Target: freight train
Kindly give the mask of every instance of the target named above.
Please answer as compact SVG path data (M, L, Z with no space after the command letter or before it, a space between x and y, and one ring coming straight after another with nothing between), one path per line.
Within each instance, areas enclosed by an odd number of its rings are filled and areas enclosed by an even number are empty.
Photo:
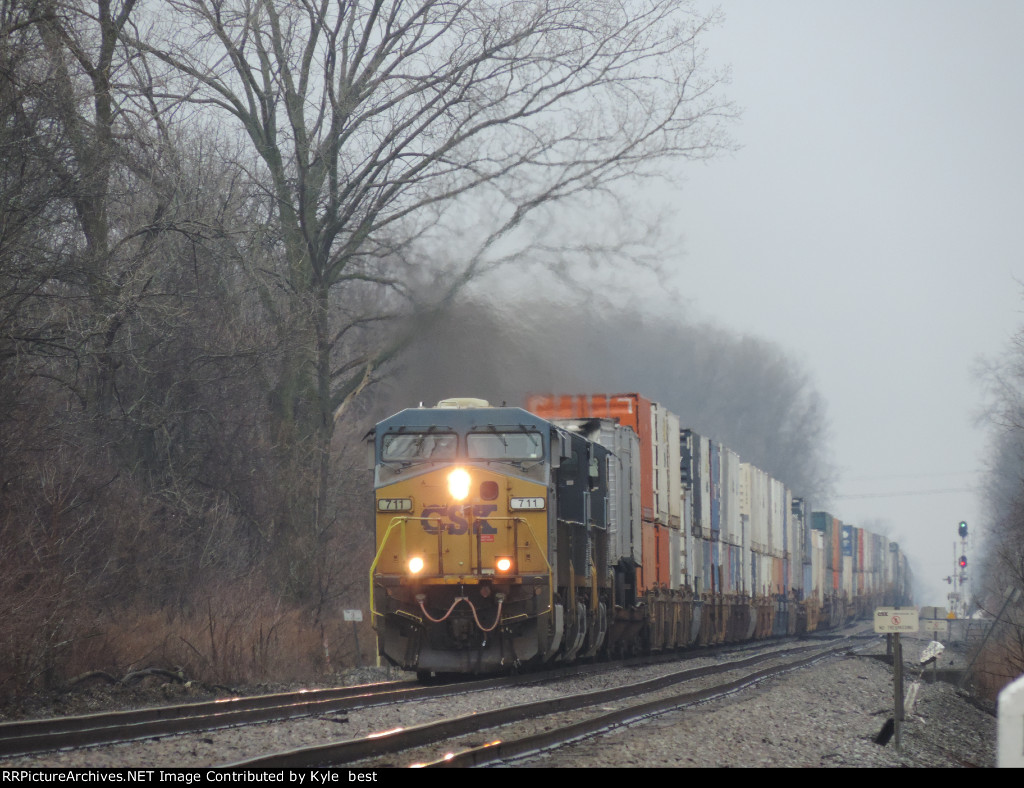
M547 663L619 656L811 632L866 615L877 605L909 604L910 576L905 556L888 538L841 522L826 512L810 512L807 502L727 448L680 425L679 417L641 394L530 396L524 408L491 405L479 399L453 399L402 411L379 423L371 433L374 461L376 552L370 568L370 610L382 660L427 678L435 674L481 674L526 669Z

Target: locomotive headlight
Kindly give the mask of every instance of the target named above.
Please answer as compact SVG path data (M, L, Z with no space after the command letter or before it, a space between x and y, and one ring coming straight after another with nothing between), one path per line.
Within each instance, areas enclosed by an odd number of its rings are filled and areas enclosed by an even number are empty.
M506 573L511 570L513 563L511 557L505 556L498 556L495 562L495 567L498 572L502 573Z
M422 557L418 556L413 556L408 562L409 573L414 575L420 573L424 567L424 561Z
M470 474L464 469L460 468L456 468L448 474L448 487L450 494L454 500L459 501L465 500L468 497L471 483Z

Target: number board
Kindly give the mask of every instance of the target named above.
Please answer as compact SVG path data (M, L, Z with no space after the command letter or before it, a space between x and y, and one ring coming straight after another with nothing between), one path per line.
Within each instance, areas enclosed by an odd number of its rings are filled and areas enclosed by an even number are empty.
M413 503L411 499L407 498L383 498L377 500L377 507L379 511L412 511L413 507Z
M544 510L546 502L544 497L531 497L515 498L510 498L510 508L515 511L524 510Z
M874 618L874 632L883 634L892 633L902 633L917 632L919 628L919 620L917 608L912 607L905 608L876 608Z

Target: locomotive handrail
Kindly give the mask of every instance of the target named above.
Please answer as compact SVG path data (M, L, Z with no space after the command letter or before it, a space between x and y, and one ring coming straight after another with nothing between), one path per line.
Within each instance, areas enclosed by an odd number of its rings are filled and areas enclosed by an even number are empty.
M393 531L396 526L401 523L401 530L402 542L401 546L403 563L408 560L405 535L405 526L410 517L406 515L393 517L381 541L380 546L371 565L369 575L370 585L369 607L371 616L383 617L383 614L376 612L374 604L374 577L376 568ZM422 520L426 518L418 517L413 519ZM418 617L412 616L419 621Z

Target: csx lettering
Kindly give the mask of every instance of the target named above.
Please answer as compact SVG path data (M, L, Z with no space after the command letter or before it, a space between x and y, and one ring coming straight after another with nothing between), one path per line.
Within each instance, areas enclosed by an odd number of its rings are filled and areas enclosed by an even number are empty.
M464 535L469 531L471 518L473 522L473 534L496 534L498 530L484 518L498 510L496 504L476 504L471 507L454 504L449 506L435 505L425 507L422 512L420 521L424 530L428 533L434 535L443 532L452 535Z
M474 506L474 512L475 522L474 533L479 534L497 534L497 529L486 520L486 516L493 513L497 510L497 506L493 504L478 504Z

